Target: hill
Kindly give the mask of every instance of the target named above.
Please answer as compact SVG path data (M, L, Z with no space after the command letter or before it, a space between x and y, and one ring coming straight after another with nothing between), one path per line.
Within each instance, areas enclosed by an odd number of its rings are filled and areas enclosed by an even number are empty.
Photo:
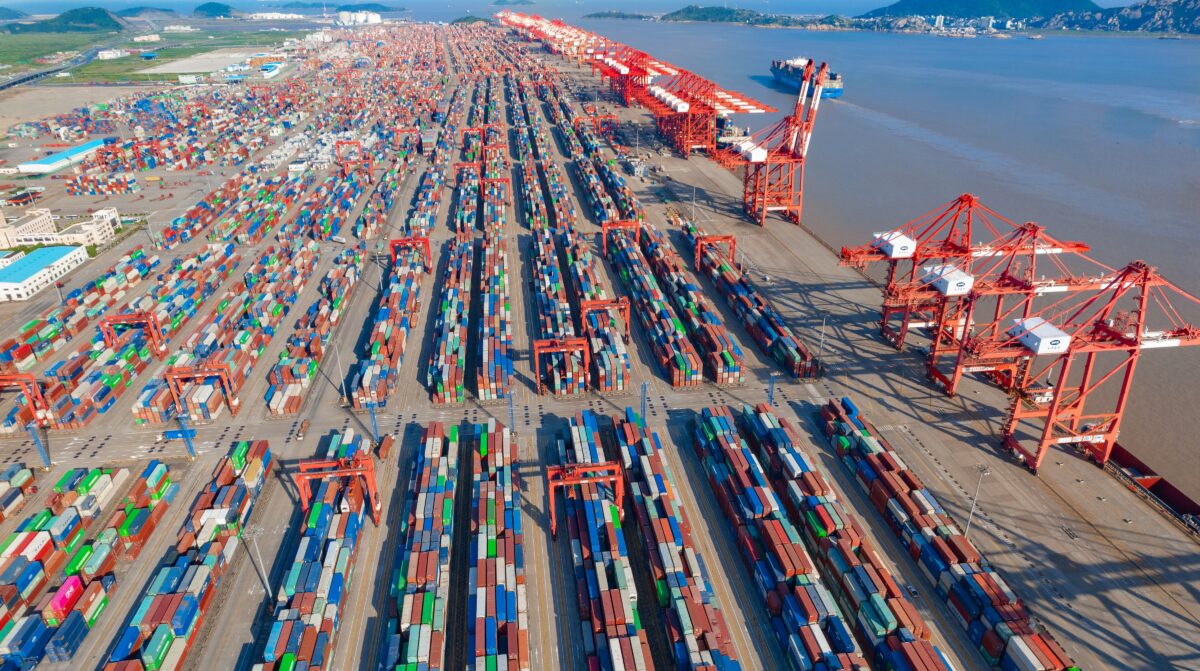
M1099 6L1090 0L900 0L895 3L864 14L861 18L872 18L906 16L932 16L941 15L960 18L972 18L990 16L1001 18L1027 19L1037 17L1048 17L1069 12L1087 12L1098 10Z
M29 15L19 10L13 9L6 7L0 7L0 20L13 20L23 18Z
M488 23L489 19L483 17L470 15L466 15L453 20L450 24L465 24Z
M155 7L137 6L116 11L117 16L125 18L151 18L161 16L165 17L169 16L172 17L178 15L176 11L172 9Z
M658 20L666 22L700 22L735 23L765 27L811 27L819 24L827 19L803 19L785 15L773 15L745 9L734 9L723 7L691 5L664 15Z
M1148 32L1168 32L1200 35L1200 0L1147 0L1127 7L1117 7L1092 11L1081 11L1059 14L1039 23L1038 27L1054 29L1109 30Z
M92 7L84 7L67 11L55 17L29 24L14 24L6 27L10 33L57 33L80 32L109 32L125 30L126 25L124 21L108 10Z
M214 2L207 2L196 7L193 11L194 16L206 18L229 18L239 14L233 8L226 4Z
M596 12L584 15L582 18L615 19L646 20L652 18L649 14L632 13L616 10L603 10L605 11Z

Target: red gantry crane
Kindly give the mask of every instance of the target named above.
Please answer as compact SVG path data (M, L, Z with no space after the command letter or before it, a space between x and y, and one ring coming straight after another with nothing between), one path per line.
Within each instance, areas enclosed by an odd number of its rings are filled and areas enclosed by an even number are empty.
M533 356L535 367L535 377L537 388L537 392L540 396L545 393L547 388L543 381L542 374L542 354L562 354L565 358L576 352L581 354L585 375L590 373L590 347L587 339L577 337L575 338L553 339L538 339L533 342Z
M42 390L41 385L33 375L28 373L9 373L0 375L0 390L11 388L19 390L33 410L34 420L38 425L49 428L53 424L52 409Z
M372 175L373 161L371 154L364 149L360 141L354 140L340 140L335 143L335 159L342 171L342 176L348 176L359 167L365 168L365 173L369 181Z
M145 333L147 339L151 344L151 350L160 361L165 355L167 350L166 340L157 317L154 313L140 311L133 313L107 316L101 319L98 325L106 347L115 347L117 340L116 328L123 326L140 326Z
M216 378L224 399L234 417L240 411L240 401L237 397L230 379L230 372L227 365L202 364L193 366L171 366L163 373L163 378L167 383L176 411L181 416L187 414L187 410L183 403L184 386L186 382Z
M349 480L348 485L353 489L358 489L360 497L364 495L373 520L378 527L381 522L381 505L378 494L374 463L369 453L359 452L349 458L325 460L319 459L301 461L298 465L298 472L292 475L300 494L300 499L305 512L309 511L312 494L309 481L320 480L335 478L344 478Z
M558 489L564 489L578 485L610 485L615 493L615 501L620 519L624 520L624 472L619 462L601 462L589 464L571 464L563 466L551 466L547 468L546 474L548 489L548 497L550 502L551 526L552 537L557 537L556 493Z
M1099 465L1107 462L1118 437L1138 361L1146 349L1200 345L1200 328L1188 323L1170 302L1179 298L1193 308L1200 306L1200 300L1167 281L1142 260L1127 265L1094 291L1070 294L1061 300L1011 324L1002 334L971 339L964 348L968 364L985 363L1019 354L1019 362L1008 415L1003 427L1003 444L1036 473L1049 450L1056 445L1080 445ZM1032 448L1024 446L1018 434L1026 422L1040 428ZM1100 394L1107 384L1116 386L1115 399Z

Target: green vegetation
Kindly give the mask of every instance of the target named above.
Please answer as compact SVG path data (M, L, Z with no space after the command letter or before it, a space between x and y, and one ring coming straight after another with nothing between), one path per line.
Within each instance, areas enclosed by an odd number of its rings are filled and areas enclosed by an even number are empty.
M487 18L476 16L467 15L457 18L450 22L453 24L464 24L487 23L491 22Z
M662 16L659 20L667 22L701 22L734 23L766 27L811 27L817 25L832 25L829 19L837 19L841 17L828 17L818 20L798 18L786 15L773 15L745 9L732 9L724 7L706 7L695 5L690 5L681 9Z
M193 11L193 16L208 18L229 18L239 14L232 7L226 4L215 2L206 2L196 7Z
M4 34L0 41L0 64L14 66L33 66L35 59L61 51L76 51L84 49L107 37L109 34L81 33L67 33L56 36L53 40L48 40L44 34Z
M116 12L118 16L126 18L152 17L158 15L164 15L177 16L177 12L172 9L155 7L140 6L123 9Z
M609 19L647 20L653 18L649 15L636 13L632 13L616 10L605 10L584 15L584 18Z
M943 15L948 17L971 18L990 16L998 18L1018 18L1047 17L1066 12L1089 11L1100 9L1092 0L900 0L894 4L874 10L863 15L862 18L871 18L895 16L928 16Z
M201 33L187 35L182 44L157 45L154 52L158 54L156 59L148 62L135 55L113 60L95 60L85 65L71 70L71 78L56 81L67 83L95 82L100 83L161 81L175 83L179 74L162 72L146 73L142 71L222 48L233 47L256 47L265 50L286 40L303 36L307 32L295 31L290 32L258 31L245 33L235 32ZM171 39L181 38L186 36L176 35ZM210 34L214 39L207 39Z
M13 20L22 18L28 15L24 12L14 9L0 6L0 20Z
M29 24L13 24L5 27L10 33L61 33L84 32L112 32L124 30L127 25L124 21L108 10L94 7L85 7L70 10L52 18Z

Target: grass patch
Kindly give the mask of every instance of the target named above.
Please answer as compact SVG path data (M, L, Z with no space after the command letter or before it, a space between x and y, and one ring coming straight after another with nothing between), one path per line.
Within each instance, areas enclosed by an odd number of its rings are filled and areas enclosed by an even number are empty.
M261 31L249 33L218 33L210 40L203 36L188 35L186 39L172 39L173 45L138 45L152 48L158 55L156 59L148 62L136 54L119 59L102 61L95 60L83 66L71 70L72 77L64 79L70 83L93 82L176 82L178 74L164 72L146 73L141 71L228 47L259 47L265 50L281 44L288 38L302 36L308 32L283 32Z
M16 66L34 66L34 59L61 51L82 51L99 42L112 39L113 33L94 34L66 33L50 36L43 34L5 34L0 37L0 64Z

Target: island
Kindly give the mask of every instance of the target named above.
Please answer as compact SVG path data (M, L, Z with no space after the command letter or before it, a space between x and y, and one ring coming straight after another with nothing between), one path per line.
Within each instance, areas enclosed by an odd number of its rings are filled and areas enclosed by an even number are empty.
M193 11L193 15L197 17L208 18L231 18L240 14L230 6L226 4L214 2L206 2L196 7Z
M25 12L7 7L0 6L0 20L15 20L28 16Z
M450 22L451 24L462 25L467 25L479 23L490 23L490 20L484 17L467 15L457 18Z
M1052 30L1090 30L1152 32L1176 34L1200 34L1200 0L1145 0L1129 6L1077 11L1060 14L1038 23L1037 27Z
M14 34L21 33L62 33L117 32L122 31L128 26L125 21L108 10L94 7L83 7L70 10L51 18L27 24L11 24L0 29Z
M650 15L626 12L617 10L603 10L605 11L596 12L585 15L581 18L604 19L646 20L655 18Z

